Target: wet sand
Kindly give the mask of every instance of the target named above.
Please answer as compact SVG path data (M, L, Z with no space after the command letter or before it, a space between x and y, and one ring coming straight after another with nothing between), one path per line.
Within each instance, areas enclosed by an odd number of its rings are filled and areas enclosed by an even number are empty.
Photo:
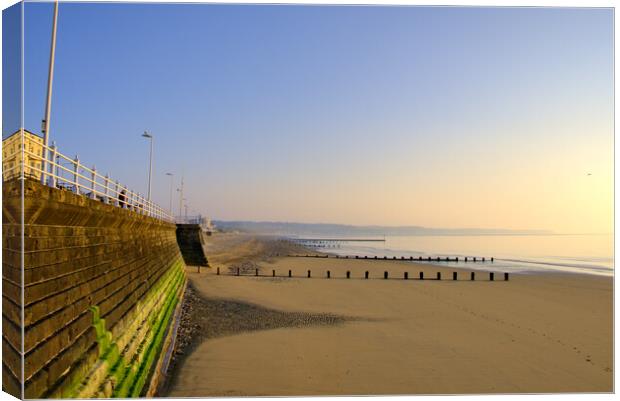
M216 315L215 310L223 312L193 336L193 344L179 360L172 374L174 378L164 396L191 396L407 394L592 392L612 392L612 278L565 274L511 275L510 281L469 281L468 270L459 270L459 281L451 281L453 269L401 261L275 257L288 252L283 245L241 236L228 235L210 238L208 246L209 258L214 267L200 272L188 267L189 279L201 301L211 303L211 308L200 306L198 314ZM253 268L241 276L228 275L228 267L249 262L260 267L263 277L255 277ZM413 279L422 270L427 278L441 271L444 280L401 280L406 270ZM383 280L383 271L388 271L391 279ZM369 281L363 278L366 269L371 273ZM313 279L306 278L306 270L312 270ZM477 272L477 279L487 279L487 275ZM280 277L270 278L274 268ZM214 275L218 265L223 275ZM291 268L294 278L286 277ZM327 269L333 278L325 278ZM345 278L348 269L353 278ZM210 330L220 334L208 336Z

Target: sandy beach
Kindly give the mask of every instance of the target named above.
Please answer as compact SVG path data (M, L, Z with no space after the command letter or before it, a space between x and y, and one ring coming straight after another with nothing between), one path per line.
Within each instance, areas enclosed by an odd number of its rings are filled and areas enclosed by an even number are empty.
M570 274L513 274L506 283L501 276L490 282L486 273L476 272L477 281L469 281L468 269L458 270L459 281L452 281L452 269L406 261L276 257L302 250L294 246L246 235L222 234L208 238L210 269L187 268L190 285L190 305L186 312L184 338L164 396L225 396L399 394L613 392L612 354L613 338L613 279L606 277ZM428 279L441 270L443 280L402 280L404 272L416 279L421 270ZM235 276L236 267L244 268L240 277ZM260 268L261 277L254 277L254 268ZM383 280L383 271L389 271L390 280ZM364 280L364 271L369 271L370 279ZM312 278L306 278L307 270L312 270ZM280 276L272 279L272 269ZM351 279L345 279L347 271L351 271ZM289 268L294 278L287 278ZM214 274L218 266L222 274ZM332 278L325 278L328 269Z

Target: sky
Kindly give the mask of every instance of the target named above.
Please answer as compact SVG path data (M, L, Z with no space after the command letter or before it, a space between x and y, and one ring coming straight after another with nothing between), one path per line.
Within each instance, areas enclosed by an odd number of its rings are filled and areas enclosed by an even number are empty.
M448 228L544 229L560 233L613 233L613 11L599 8L528 8L161 4L60 3L50 136L64 154L75 156L146 194L149 150L142 132L147 129L154 137L153 199L166 208L170 198L170 179L164 173L173 172L175 189L183 175L190 214L200 213L222 220L288 221L375 225L413 225ZM39 133L44 112L53 3L26 3L24 9L24 128ZM3 136L19 128L18 114L4 106ZM18 48L3 35L3 64L10 65L6 49ZM7 71L3 98L16 98L6 87ZM178 195L174 192L174 209L178 208ZM4 22L5 32L16 24Z

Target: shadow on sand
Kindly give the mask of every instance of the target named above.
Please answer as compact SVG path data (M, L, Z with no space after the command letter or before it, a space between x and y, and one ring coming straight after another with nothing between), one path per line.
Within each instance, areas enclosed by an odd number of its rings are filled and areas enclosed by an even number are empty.
M348 321L367 321L372 319L320 313L286 312L265 308L259 305L232 300L204 297L189 283L185 295L181 313L181 320L177 334L175 351L168 371L167 378L158 396L165 396L174 385L177 375L187 356L204 341L219 337L230 336L254 331L284 328L299 328L315 326L330 326L342 324Z

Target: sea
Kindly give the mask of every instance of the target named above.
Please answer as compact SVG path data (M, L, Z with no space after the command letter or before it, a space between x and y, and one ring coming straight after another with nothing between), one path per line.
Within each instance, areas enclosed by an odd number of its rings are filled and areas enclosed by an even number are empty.
M493 270L499 272L522 273L558 272L613 276L614 270L614 249L613 234L571 234L567 235L549 234L535 235L525 234L515 235L425 235L372 237L372 239L384 239L384 242L332 242L326 247L319 247L318 250L340 255L378 257L433 258L440 257L459 258L459 262L431 262L443 266L466 267L473 270ZM478 260L484 256L486 262L464 263L465 256L470 260L475 256Z

